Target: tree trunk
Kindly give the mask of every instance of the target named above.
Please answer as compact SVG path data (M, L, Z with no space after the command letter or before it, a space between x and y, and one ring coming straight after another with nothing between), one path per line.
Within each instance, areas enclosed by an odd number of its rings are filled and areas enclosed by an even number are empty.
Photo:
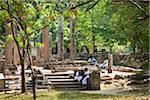
M2 59L2 50L0 50L0 62Z
M21 68L21 79L22 77L21 83L22 89L22 93L26 92L26 83L25 76L25 72L24 59L20 59L21 61L20 60Z
M44 56L44 63L49 63L50 53L50 48L49 50L50 45L49 40L50 42L49 37L49 33L48 26L46 26L43 30L43 36L44 50L43 52Z
M29 42L29 39L27 39L28 42L26 50L28 55L29 65L28 66L31 70L32 76L32 80L33 84L32 82L33 88L33 99L36 100L36 88L35 90L36 84L36 79L34 71L32 68L32 60L30 55L29 50L31 50Z
M72 61L76 59L76 42L75 29L75 20L72 16L70 19L70 26L71 40L71 44L70 53L71 59Z
M135 55L136 49L136 43L134 41L133 48L133 52Z
M26 92L26 87L25 74L24 62L25 54L25 41L26 43L25 38L23 38L23 42L22 53L20 51L19 44L15 36L15 34L14 25L12 21L11 23L11 30L13 37L14 40L16 44L18 51L20 60L21 70L21 76L22 80L21 81L22 93Z
M64 54L64 42L63 35L64 37L63 26L63 21L62 17L63 16L59 17L58 22L58 41L57 42L58 46L57 44L58 48L57 50L59 51L57 51L59 60L63 60L64 56L63 58Z
M95 43L95 36L94 29L93 16L93 12L92 10L91 17L91 23L92 27L91 25L92 29L91 28L92 32L92 52L95 57L95 46L96 48Z
M26 86L25 73L25 65L24 64L26 52L25 51L26 47L25 46L26 39L24 38L23 37L23 42L22 55L20 58L21 70L22 82L21 80L22 86L22 93L25 93L26 91ZM18 46L19 46L19 45L18 44Z
M92 41L93 53L94 57L95 55L95 48L96 50L95 41L95 35L93 31L92 33Z

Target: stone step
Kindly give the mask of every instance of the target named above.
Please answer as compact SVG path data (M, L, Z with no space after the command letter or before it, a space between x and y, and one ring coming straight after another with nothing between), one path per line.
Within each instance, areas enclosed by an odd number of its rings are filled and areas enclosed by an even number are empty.
M36 77L44 77L44 75L40 74L36 74Z
M61 91L68 91L69 89L69 91L82 90L86 90L88 88L84 87L77 87L73 88L75 87L69 88L65 88L67 87L63 88L62 87L60 88L56 87L58 88L48 87L39 87L36 89L53 89ZM26 88L29 92L31 90L32 92L32 87L28 87Z
M57 90L61 91L59 90L66 91L70 90L68 91L73 90L71 91L78 90L86 90L88 88L86 87L72 87L68 88L64 87L65 88L61 87L55 87L51 89L53 89Z
M58 85L54 86L46 85L36 85L36 89L67 89L65 90L71 89L78 90L83 89L87 89L84 87L81 86L83 85ZM27 90L29 90L33 88L32 85L28 85L27 87L26 85Z
M0 89L1 93L3 91L11 91L11 89L7 88L3 89Z
M45 85L36 85L36 89L48 89L52 87ZM27 88L25 89L29 90L33 88L33 86L31 85L25 87Z
M48 84L57 85L74 85L72 84L76 85L76 84L80 85L82 83L78 82L52 82Z
M70 79L70 76L46 76L47 79Z
M69 81L71 82L66 81L62 82L64 81L59 82L58 80L58 82L54 82L48 81L48 82L44 80L37 80L36 83L37 81L37 85L81 85L81 83L76 81ZM31 84L32 86L32 82L27 82L26 85L30 85ZM45 82L44 83L44 81L45 81Z
M39 87L48 87L61 88L61 87L64 88L73 88L77 87L75 88L82 87L82 85L80 84L69 84L71 85L63 84L64 85L60 84L54 84L56 85L53 84L51 85L36 85L37 89ZM25 86L29 87L32 87L34 85L31 84L29 84Z
M58 72L54 73L48 73L50 74L46 73L45 72L44 76L67 76L71 74L72 74L74 73L69 73L61 72Z
M36 88L46 88L50 87L55 88L81 88L83 86L80 84L69 84L71 85L63 84L64 85L60 84L53 84L49 85L36 85ZM30 84L27 84L26 87L32 87L34 85Z
M81 83L73 79L74 78L69 76L73 74L73 73L69 71L70 72L65 73L67 72L62 72L50 73L46 73L42 75L43 74L38 74L37 77L38 77L36 81L37 83L36 88L39 89L50 89L50 88L58 90L82 90L86 89L82 87ZM26 84L28 90L32 89L32 81L31 81ZM42 78L43 76L43 80Z
M83 86L81 84L78 84L74 85L51 85L52 88L81 88Z
M77 80L71 79L48 79L48 82L75 82Z

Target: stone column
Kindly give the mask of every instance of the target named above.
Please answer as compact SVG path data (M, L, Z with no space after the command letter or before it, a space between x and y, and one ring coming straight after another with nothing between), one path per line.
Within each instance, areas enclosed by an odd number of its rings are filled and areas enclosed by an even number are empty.
M113 60L113 54L109 54L109 58L107 59L109 59L108 68L108 73L112 73Z
M50 54L49 51L50 51L49 48L49 34L48 36L49 32L48 27L47 25L43 30L43 41L44 45L43 52L44 58L44 62L47 63L49 62L50 55L48 54Z
M9 42L7 38L6 42L5 52L5 56L6 62L8 64L11 64L12 62L12 43ZM5 26L5 31L8 38L8 35L11 35L11 30L10 32L11 27L9 22L8 24L6 21Z
M53 33L49 32L49 63L51 63L51 62L52 58L51 60L52 54L52 34Z
M2 55L3 57L2 53L2 50L0 48L0 60L2 60Z
M76 59L76 42L75 29L75 20L72 16L70 19L70 26L71 40L71 44L70 53L71 59L72 61Z
M58 50L57 48L58 52L57 50L59 60L63 60L64 56L64 40L63 36L64 38L63 25L63 20L61 15L58 20L58 39L57 44L58 48L57 46Z
M13 51L14 55L13 53L14 57L13 55L13 61L14 65L20 64L19 54L16 43L14 43L14 53Z

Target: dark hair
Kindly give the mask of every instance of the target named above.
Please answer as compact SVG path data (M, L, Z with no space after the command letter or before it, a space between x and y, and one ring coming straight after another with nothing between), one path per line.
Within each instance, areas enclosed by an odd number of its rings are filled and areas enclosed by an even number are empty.
M102 52L105 52L107 50L103 49L102 48Z
M92 54L91 56L90 54L89 58L93 58Z
M89 68L85 68L85 71L89 70L87 69Z

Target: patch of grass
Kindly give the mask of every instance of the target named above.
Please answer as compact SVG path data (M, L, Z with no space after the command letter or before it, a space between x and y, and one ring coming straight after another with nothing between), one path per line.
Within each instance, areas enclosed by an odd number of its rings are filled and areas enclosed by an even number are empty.
M108 95L96 94L92 94L82 93L78 91L56 91L52 90L54 91L47 91L37 92L37 100L148 100L148 97L144 97L132 96L118 96ZM11 94L0 94L0 100L33 100L32 93L27 93L23 94L19 94L17 95Z

